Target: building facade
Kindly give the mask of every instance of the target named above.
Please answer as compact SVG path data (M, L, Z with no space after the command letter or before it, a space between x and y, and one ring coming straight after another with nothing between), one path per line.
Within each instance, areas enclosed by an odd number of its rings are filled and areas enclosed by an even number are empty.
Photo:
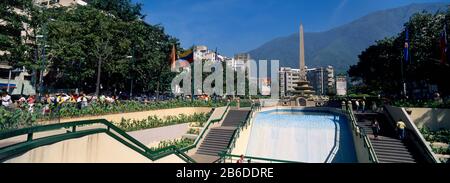
M329 67L323 68L323 67L307 69L308 70L307 75L307 77L315 91L315 94L321 96L326 95L333 92L335 83L334 74L334 68L331 66L327 66Z
M300 69L293 69L289 67L281 67L280 70L279 75L280 83L279 81L280 87L280 97L284 97L291 96L291 92L295 90L294 87L298 85L294 84L297 83L300 79Z
M336 95L341 96L346 96L347 94L347 81L346 76L337 76L336 79Z
M322 67L318 68L314 68L308 69L305 65L305 69L307 70L307 79L311 84L315 91L315 95L326 95L335 89L334 69L331 65L325 68ZM300 80L300 69L293 69L289 67L281 67L279 72L280 84L280 96L282 97L291 96L290 92L294 91L295 83Z

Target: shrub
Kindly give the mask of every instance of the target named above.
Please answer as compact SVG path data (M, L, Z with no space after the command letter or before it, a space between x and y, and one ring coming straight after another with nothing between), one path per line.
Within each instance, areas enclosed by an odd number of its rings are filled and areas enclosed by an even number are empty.
M127 119L122 118L122 119L120 123L116 124L117 126L125 131L135 131L140 130L160 127L173 125L191 122L199 122L204 123L208 120L211 113L202 113L198 114L196 113L194 114L189 116L184 114L181 114L177 116L168 116L164 118L159 118L156 116L150 116L146 119L141 120Z
M179 149L187 147L193 144L195 140L191 139L184 138L179 140L177 138L176 140L162 141L160 142L157 147L152 147L151 150L155 151L166 147L174 145Z

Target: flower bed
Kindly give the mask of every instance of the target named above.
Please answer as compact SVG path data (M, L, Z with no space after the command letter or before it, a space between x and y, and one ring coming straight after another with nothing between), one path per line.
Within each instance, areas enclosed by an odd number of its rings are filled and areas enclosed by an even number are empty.
M428 101L412 101L400 100L402 101L397 101L393 102L393 105L399 107L410 107L427 108L450 108L450 101L443 102L430 100Z
M146 119L142 120L126 119L122 118L121 122L117 124L114 125L116 125L123 130L128 132L132 131L136 131L146 129L161 127L192 122L197 121L205 123L208 120L211 113L196 113L192 115L179 114L181 115L175 116L168 116L164 118L160 118L156 116L150 116Z
M0 131L3 130L27 127L34 125L40 121L47 121L59 118L70 118L102 115L133 112L154 110L187 107L216 107L225 106L226 102L214 102L216 103L201 101L188 101L176 100L172 101L142 103L133 101L121 102L113 104L108 104L92 103L87 107L80 109L77 108L76 104L70 103L66 103L60 106L51 106L52 113L44 115L42 112L44 105L40 104L36 104L34 108L34 112L32 113L25 109L6 109L0 106Z
M444 129L443 129L436 131L432 131L425 127L425 128L420 129L420 131L423 135L426 141L430 142L430 145L434 153L440 155L450 155L450 146L448 145L450 142L450 130ZM450 159L445 159L447 160L442 160L445 162L450 163Z
M163 148L174 145L179 149L187 147L193 144L195 140L191 139L183 138L182 139L178 139L165 141L161 141L158 145L157 147L153 147L149 149L156 151Z

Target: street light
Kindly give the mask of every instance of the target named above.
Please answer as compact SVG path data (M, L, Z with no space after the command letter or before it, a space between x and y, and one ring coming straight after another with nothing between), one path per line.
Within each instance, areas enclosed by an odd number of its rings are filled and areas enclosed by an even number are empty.
M48 22L53 21L55 21L55 19L51 18L49 18L48 21L43 24L42 29L43 34L37 35L36 34L36 38L41 38L43 39L42 43L43 42L42 54L41 59L42 59L39 80L39 99L42 97L43 91L44 90L43 79L44 74L43 73L45 69L46 55L46 48L50 47L47 45L46 45L48 33L47 26L48 28Z
M129 73L131 74L130 85L130 100L133 95L133 78L132 73L134 72ZM126 57L127 59L131 59L132 63L132 67L134 70L134 63L135 59L134 56L127 56ZM134 51L133 50L133 55L134 55Z

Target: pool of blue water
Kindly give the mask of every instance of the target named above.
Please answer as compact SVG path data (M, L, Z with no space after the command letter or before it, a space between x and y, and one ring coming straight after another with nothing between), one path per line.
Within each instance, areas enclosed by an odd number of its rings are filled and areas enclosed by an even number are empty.
M352 163L357 162L354 144L348 122L345 116L335 114L326 112L320 112L296 110L276 109L257 113L253 123L247 148L246 155L249 156L312 163Z

